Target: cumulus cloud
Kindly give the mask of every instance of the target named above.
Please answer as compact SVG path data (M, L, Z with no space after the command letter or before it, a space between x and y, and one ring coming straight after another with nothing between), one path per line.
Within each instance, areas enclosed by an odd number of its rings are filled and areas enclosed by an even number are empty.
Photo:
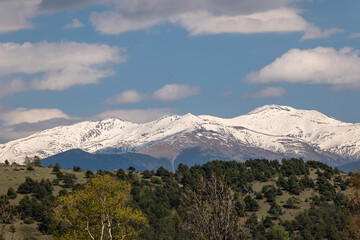
M128 121L139 123L142 123L152 121L166 115L170 115L174 113L174 109L168 108L152 108L148 109L141 109L121 110L117 110L107 111L97 115L96 115L90 118L94 120L99 120L112 117L117 117L123 120Z
M26 81L23 80L19 78L13 78L15 79L7 80L8 79L2 80L0 78L0 98L1 98L5 96L13 94L17 92L21 92L27 90L28 88Z
M141 30L146 29L165 21L166 19L159 18L151 19L129 19L125 17L121 14L116 12L108 11L109 12L96 13L92 13L90 20L94 25L96 30L104 34L118 34L123 33L129 31Z
M115 7L111 10L102 12L94 12L91 16L90 20L98 31L104 34L119 34L124 32L145 29L167 22L178 24L187 30L192 35L230 33L239 33L243 34L275 32L304 32L303 40L313 38L319 38L325 37L343 30L337 29L332 29L322 30L318 27L302 18L298 9L288 7L288 4L294 1L252 1L248 0L244 1L235 1L231 0L223 1L208 0L194 1L186 0L181 2L172 0L151 0L131 1L124 0L122 1L116 1Z
M188 97L199 94L201 91L200 87L196 86L193 86L185 84L181 85L182 84L170 84L164 86L153 93L141 93L135 90L128 90L115 95L106 100L103 104L110 105L116 105L125 104L136 103L149 100L157 100L165 102L171 102L179 100Z
M184 84L185 85L173 84L168 84L154 92L152 97L157 100L166 102L170 102L175 101L191 96L196 95L201 93L201 88L197 86L192 86Z
M106 4L112 2L112 0L79 0L81 1L75 0L60 0L62 1L56 0L42 0L40 5L39 6L39 11L44 12L49 12L66 10L70 10L77 9L85 7L92 5Z
M66 25L65 24L65 28L79 28L84 27L84 24L80 22L77 18L76 18L72 20L72 22Z
M241 96L243 97L248 98L262 98L279 97L283 96L288 92L282 87L269 87L267 88L260 90L262 91L251 93L245 93Z
M248 34L253 33L276 32L305 32L304 39L323 37L327 36L334 32L323 33L320 29L309 23L300 16L298 14L298 10L287 8L281 8L262 12L258 12L247 15L221 15L217 16L206 11L195 12L191 12L172 18L172 21L177 22L182 26L189 31L191 35L228 33L241 33Z
M0 120L2 120L3 121L5 125L13 125L21 123L35 123L52 119L57 118L62 118L69 119L69 116L58 109L32 109L22 108L18 108L1 114L0 116Z
M54 112L49 116L47 109L25 109L22 111L28 111L28 113L33 111L35 113L37 112L41 114L43 113L47 116L48 120L43 120L36 122L24 122L16 123L11 121L9 115L7 118L8 122L0 124L0 132L2 133L0 136L0 143L4 143L13 140L21 138L26 137L37 132L43 131L43 130L59 126L71 125L82 120L78 118L62 118L63 115L68 116L59 110L59 114L55 114L57 109L49 109ZM10 111L13 116L15 111L20 112L20 116L22 112L18 109ZM21 118L12 116L15 120L19 120ZM51 116L56 117L51 119Z
M296 83L327 84L331 85L333 89L339 90L350 89L355 89L360 90L360 63L359 50L347 47L337 50L333 48L317 47L317 48L304 50L296 49L292 49L287 52L270 64L264 67L259 71L251 73L245 77L245 81L256 83L270 83L281 82Z
M1 0L0 15L0 33L1 33L23 29L32 28L34 24L32 24L30 19L37 15L37 9L42 0Z
M103 34L119 34L125 32L146 29L156 25L168 22L178 24L189 31L191 35L230 33L239 33L243 34L273 32L304 32L303 39L326 37L341 30L333 29L323 30L303 19L300 15L300 11L289 5L300 0L225 0L221 1L217 0L185 0L181 1L173 0L84 0L80 1L66 0L59 1L55 0L2 0L2 6L0 10L0 33L32 27L30 20L39 14L57 11L83 8L92 5L101 5L108 9L102 12L92 12L90 19L96 29ZM72 23L66 26L70 28L80 27L83 25L75 18Z
M117 94L110 98L105 101L105 104L108 105L113 105L124 104L135 103L143 101L147 99L148 97L148 95L143 93L140 93L135 90L130 90Z
M13 43L0 43L0 85L5 85L10 84L6 89L0 90L0 96L14 92L15 89L22 90L28 89L51 90L63 90L71 87L75 85L81 85L97 83L101 79L113 75L113 72L109 66L112 63L121 63L127 59L121 54L121 49L102 44L92 44L69 42L55 43L41 42L36 44L28 43L21 44ZM11 76L16 74L22 74L31 79L31 83L25 84L24 80L16 79L12 80L8 80Z

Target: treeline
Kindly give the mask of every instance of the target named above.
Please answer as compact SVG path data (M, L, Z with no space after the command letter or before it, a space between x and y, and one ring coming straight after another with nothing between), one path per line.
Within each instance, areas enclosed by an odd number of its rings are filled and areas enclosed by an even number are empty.
M50 234L60 239L69 239L69 232L80 234L86 239L91 239L89 233L93 231L101 234L101 228L107 230L102 233L109 239L118 239L113 236L125 236L123 239L270 239L354 239L354 230L350 226L360 208L354 199L349 199L349 192L354 192L357 187L354 183L355 174L346 174L323 163L292 158L281 160L251 159L245 162L227 161L214 161L189 167L181 163L173 173L162 167L153 172L147 170L139 172L133 167L112 172L106 171L84 171L84 175L90 180L88 184L76 184L76 175L62 171L58 164L51 169L56 178L52 181L47 180L35 181L28 177L16 190L10 188L7 193L0 198L0 223L8 230L15 219L20 218L24 223L39 222L39 231L45 234ZM94 228L81 231L66 223L70 219L69 210L72 202L84 207L73 212L81 212L76 221L80 223L78 229L87 226L91 223L81 216L88 214L94 218L100 214L102 219L110 214L102 211L95 213L86 208L79 199L101 199L100 190L92 191L98 183L106 184L105 175L117 181L119 189L128 185L128 195L119 196L117 201L125 203L119 211L126 209L133 218L127 222L115 215L111 217L111 226L118 225L117 230L106 225L101 226L94 222ZM10 205L10 199L21 198L16 206ZM102 188L110 189L116 183L112 182ZM54 195L54 186L58 186L62 189ZM114 189L114 194L107 196L108 200L117 195ZM83 171L75 166L73 172ZM260 209L267 209L266 213L261 213ZM297 213L290 218L289 212ZM100 206L105 201L99 201ZM107 209L103 206L98 209ZM118 208L116 204L111 207Z

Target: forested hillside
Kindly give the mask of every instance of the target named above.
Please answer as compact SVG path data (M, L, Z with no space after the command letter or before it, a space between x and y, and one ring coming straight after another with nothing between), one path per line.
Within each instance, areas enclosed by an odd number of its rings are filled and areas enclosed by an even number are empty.
M106 239L189 239L355 239L359 232L354 226L359 223L358 212L360 204L356 196L360 178L358 174L346 174L323 163L314 161L305 162L301 159L284 159L280 162L276 160L251 159L243 163L232 161L214 161L201 165L196 165L190 168L181 163L174 173L162 167L154 171L138 171L133 167L110 172L100 170L96 172L82 170L76 166L71 170L64 170L58 165L45 168L33 163L26 166L11 166L4 164L0 166L0 224L0 236L4 239L75 239L75 235L83 239L98 239L102 236ZM107 222L102 222L106 215Z

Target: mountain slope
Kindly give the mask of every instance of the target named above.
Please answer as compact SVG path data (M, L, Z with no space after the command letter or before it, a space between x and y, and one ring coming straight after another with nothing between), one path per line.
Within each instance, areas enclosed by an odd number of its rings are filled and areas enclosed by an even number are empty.
M152 156L136 153L110 154L91 154L86 152L79 149L74 149L63 152L42 160L42 165L45 166L54 165L58 162L62 168L68 168L72 169L74 165L75 166L79 166L83 169L87 169L95 171L99 169L111 171L118 168L126 169L130 166L134 166L137 170L141 171L146 169L151 170L155 170L162 166L168 169L171 169L171 165L169 161L165 159L159 159L151 157Z
M26 156L37 156L45 158L72 149L79 149L91 153L111 154L122 152L136 152L146 154L156 158L166 158L174 164L180 161L192 161L196 158L212 159L216 158L223 159L245 160L249 158L262 157L272 159L286 157L301 157L308 159L320 160L332 165L342 164L360 159L360 124L345 123L329 117L317 111L299 110L286 106L266 105L244 115L230 119L224 119L205 115L197 116L190 114L179 116L167 116L154 121L142 124L133 123L114 118L107 119L95 122L88 121L68 126L62 126L40 132L25 138L13 141L0 145L0 162L7 160L21 163Z

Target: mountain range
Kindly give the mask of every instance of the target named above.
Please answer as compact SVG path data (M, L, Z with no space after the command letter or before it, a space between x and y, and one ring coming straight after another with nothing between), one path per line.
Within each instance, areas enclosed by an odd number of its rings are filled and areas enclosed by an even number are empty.
M23 163L26 156L38 156L43 159L74 149L78 149L97 156L114 156L121 155L126 158L125 153L133 153L129 161L133 161L138 153L146 163L146 155L153 161L157 159L168 162L172 169L180 163L193 164L215 159L243 161L252 158L278 159L295 157L307 160L318 160L334 166L346 164L360 160L360 123L346 123L327 116L315 110L301 110L286 106L272 105L265 105L246 114L231 119L227 119L206 115L197 116L192 114L166 116L151 122L141 124L126 121L116 118L111 118L100 121L86 121L67 126L60 126L39 132L25 138L12 141L0 145L0 163L7 159L11 162Z

